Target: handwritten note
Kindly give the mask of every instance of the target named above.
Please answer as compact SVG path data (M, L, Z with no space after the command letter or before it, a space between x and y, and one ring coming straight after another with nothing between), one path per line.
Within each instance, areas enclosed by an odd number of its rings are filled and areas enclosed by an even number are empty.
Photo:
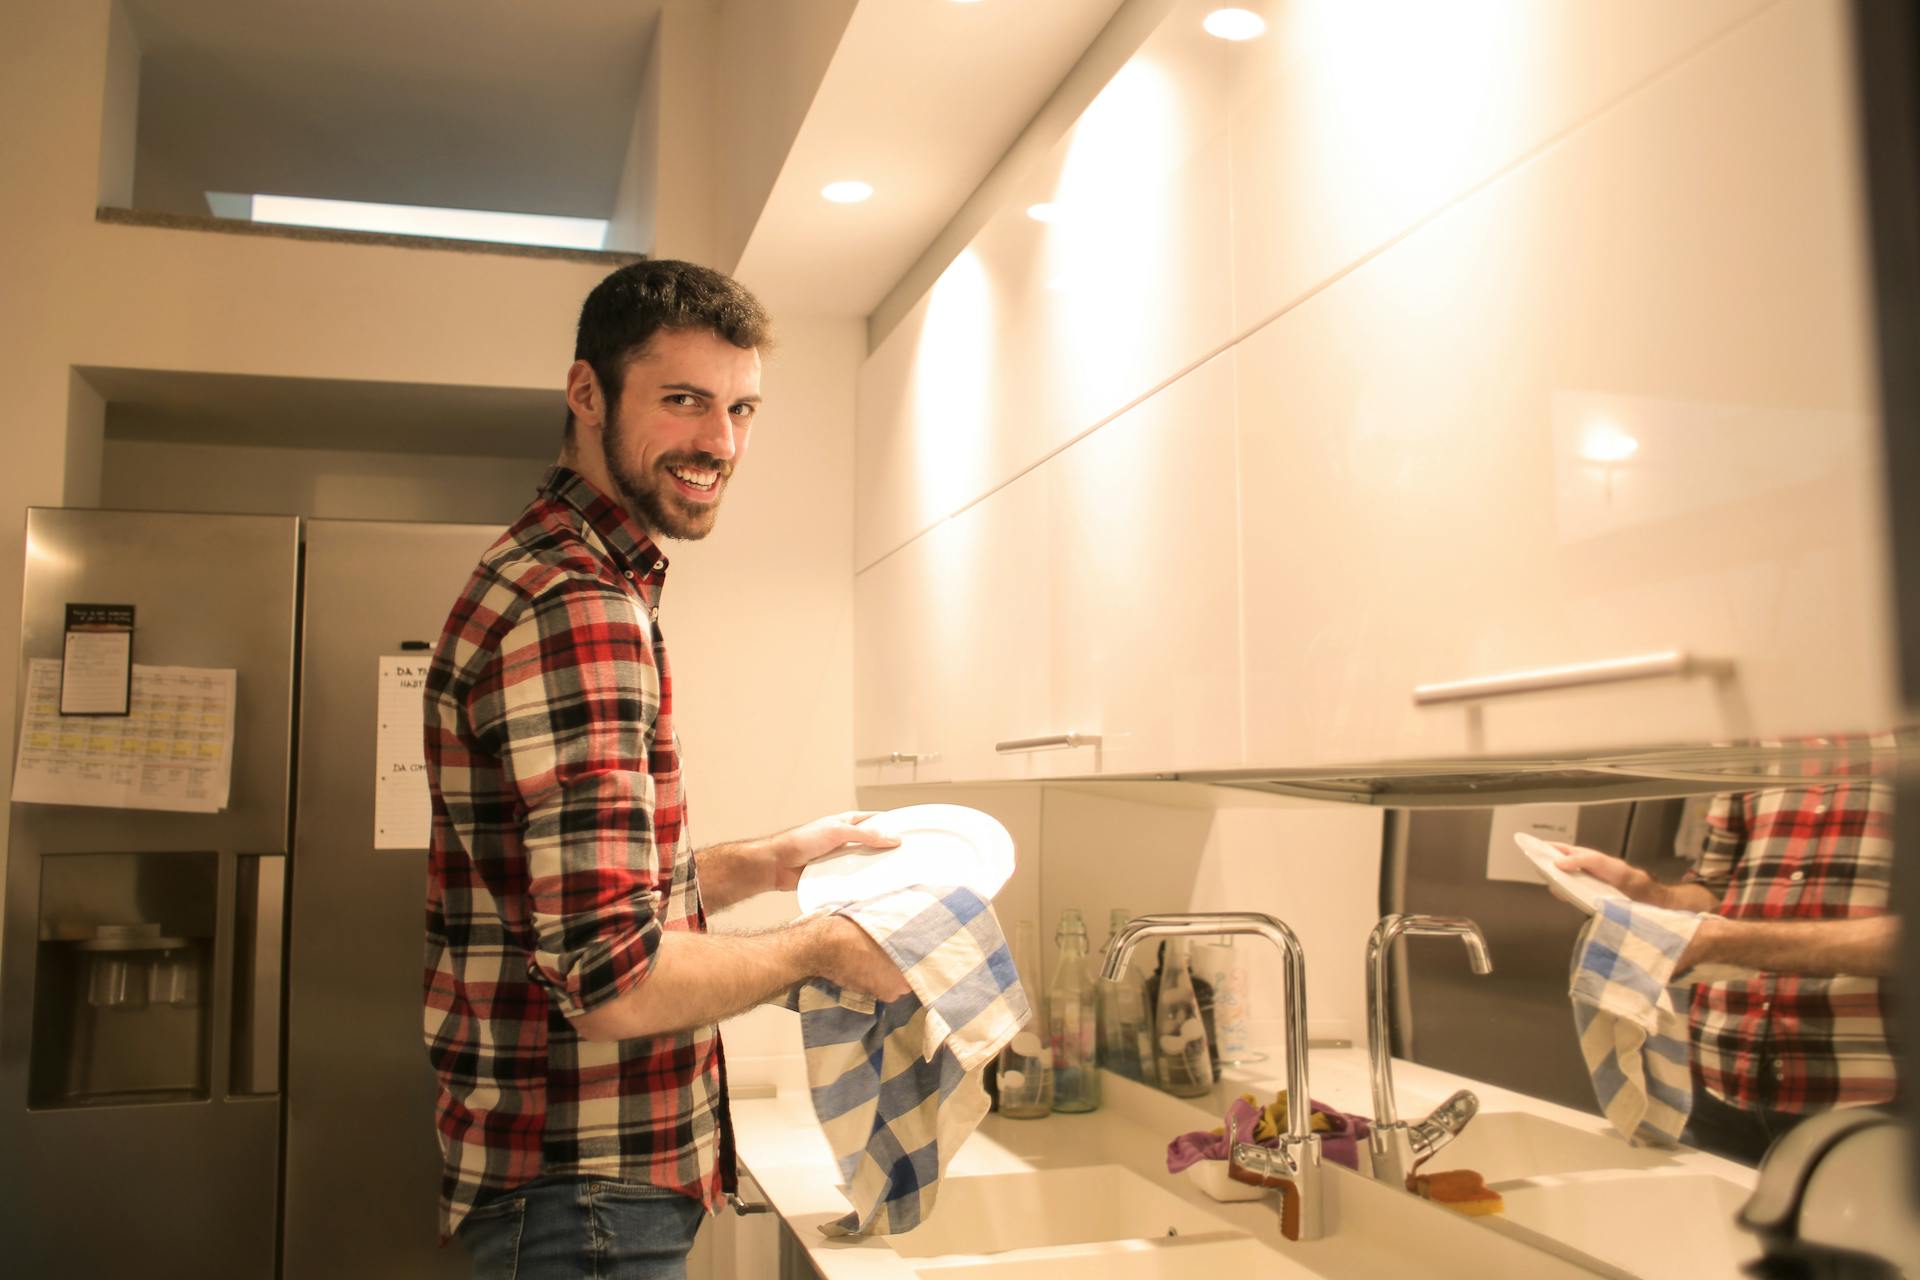
M425 769L423 704L424 682L432 662L426 654L380 657L376 756L374 849L418 850L428 848L431 825L431 805Z
M214 813L226 808L230 796L236 679L235 670L132 665L129 714L123 718L61 715L62 662L57 659L33 659L29 670L12 798L21 802Z

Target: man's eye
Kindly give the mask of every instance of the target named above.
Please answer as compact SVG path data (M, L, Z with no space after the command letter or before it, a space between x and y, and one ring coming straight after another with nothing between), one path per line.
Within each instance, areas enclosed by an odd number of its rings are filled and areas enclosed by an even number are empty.
M744 419L753 418L757 407L751 404L738 404L733 406L731 412L737 417Z
M688 407L697 406L698 398L690 393L677 393L669 397L669 402Z

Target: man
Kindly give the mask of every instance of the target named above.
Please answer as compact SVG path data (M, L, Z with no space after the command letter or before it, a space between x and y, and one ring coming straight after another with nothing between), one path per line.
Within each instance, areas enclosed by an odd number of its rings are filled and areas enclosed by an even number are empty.
M440 1228L470 1248L477 1276L680 1276L699 1221L732 1188L733 1156L717 1022L815 975L886 1000L906 993L905 980L857 924L829 915L751 937L708 935L705 913L766 890L792 888L806 862L851 842L887 848L894 840L862 837L859 813L828 817L768 838L690 849L670 672L658 609L667 563L657 541L707 535L760 407L761 352L771 336L761 305L731 278L683 262L638 263L609 274L584 302L567 387L566 444L531 505L483 557L447 620L426 686L426 759L434 812L428 895L425 1037L440 1085L436 1115L444 1162Z
M1885 1018L1891 1002L1881 982L1894 968L1899 920L1888 913L1892 825L1890 783L1866 776L1847 781L1716 796L1710 806L1704 851L1680 884L1662 884L1619 858L1567 845L1559 866L1591 873L1639 902L1705 914L1675 973L1700 964L1727 964L1759 971L1751 977L1695 985L1689 1020L1695 1097L1684 1141L1732 1158L1755 1164L1774 1140L1808 1114L1843 1106L1887 1103L1898 1091Z

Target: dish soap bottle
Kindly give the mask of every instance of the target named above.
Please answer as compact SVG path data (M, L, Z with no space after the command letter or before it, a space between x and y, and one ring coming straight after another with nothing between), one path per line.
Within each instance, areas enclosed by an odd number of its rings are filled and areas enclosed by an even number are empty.
M1098 983L1098 998L1102 1060L1102 1066L1130 1079L1152 1084L1156 1077L1152 1044L1153 1030L1143 976L1131 964L1116 981ZM1132 917L1127 908L1113 908L1110 912L1109 950L1113 939Z
M1187 938L1172 938L1166 944L1155 1008L1155 1043L1159 1087L1178 1097L1200 1097L1210 1090L1214 1079L1208 1040L1191 978Z
M1049 1037L1051 1044L1054 1080L1053 1110L1061 1112L1090 1112L1100 1104L1100 1084L1096 1056L1097 1034L1097 1002L1093 979L1088 967L1088 935L1079 909L1064 909L1055 938L1059 948L1049 1000Z
M1046 1025L1043 1001L1033 980L1040 973L1034 963L1034 924L1023 920L1015 924L1013 960L1034 1011L1026 1024L1001 1051L996 1063L1000 1115L1010 1118L1040 1118L1051 1113L1053 1088L1050 1055L1037 1030Z

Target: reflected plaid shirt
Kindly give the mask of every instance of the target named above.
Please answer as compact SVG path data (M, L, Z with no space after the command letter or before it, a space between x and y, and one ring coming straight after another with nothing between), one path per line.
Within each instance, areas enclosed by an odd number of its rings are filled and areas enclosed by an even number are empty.
M1888 1101L1895 1095L1895 1067L1888 1041L1887 1016L1891 1002L1881 980L1849 976L1820 978L1770 973L1750 980L1713 982L1695 987L1690 1020L1695 1074L1715 1096L1743 1109L1803 1112ZM1717 796L1710 807L1705 851L1688 877L1721 896L1720 912L1733 920L1835 920L1886 914L1892 870L1892 784L1866 776L1848 781Z
M542 1174L574 1174L671 1188L716 1207L734 1168L717 1028L615 1042L589 1042L574 1033L569 1017L611 1001L646 978L663 929L702 930L706 927L687 834L667 653L656 623L666 561L626 514L573 472L556 466L521 517L484 555L446 621L425 686L425 756L434 812L428 882L424 1033L439 1085L436 1119L444 1160L440 1229L450 1238L482 1192L509 1189Z

